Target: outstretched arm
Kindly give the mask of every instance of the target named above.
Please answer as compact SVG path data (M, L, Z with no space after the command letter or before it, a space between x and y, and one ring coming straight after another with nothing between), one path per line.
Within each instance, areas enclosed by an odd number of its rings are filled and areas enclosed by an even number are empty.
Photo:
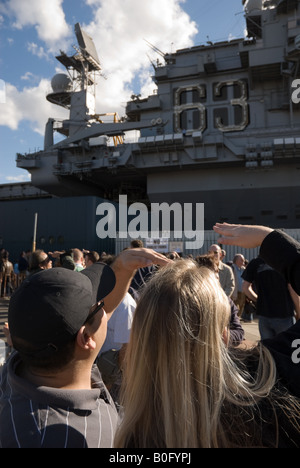
M213 226L214 231L220 235L218 242L225 245L233 245L242 247L247 248L252 248L259 247L267 236L273 231L273 229L263 226L240 225L223 223L216 223L214 227Z
M298 295L300 295L300 243L282 231L278 230L274 230L268 227L262 226L237 225L224 223L224 224L217 223L214 227L215 232L221 235L217 242L227 245L234 245L246 248L251 248L260 247L260 255L265 261L269 265L281 273L292 286Z

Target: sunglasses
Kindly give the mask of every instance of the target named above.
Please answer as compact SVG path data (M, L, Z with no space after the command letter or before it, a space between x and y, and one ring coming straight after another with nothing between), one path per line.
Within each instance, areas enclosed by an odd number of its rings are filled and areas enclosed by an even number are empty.
M104 306L104 301L101 301L99 302L93 306L85 322L84 321L84 325L96 315Z

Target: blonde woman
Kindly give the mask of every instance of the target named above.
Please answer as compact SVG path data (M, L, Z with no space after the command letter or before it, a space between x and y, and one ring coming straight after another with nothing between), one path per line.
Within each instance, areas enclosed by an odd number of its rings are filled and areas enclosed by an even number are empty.
M205 447L209 448L224 447L300 447L300 403L276 384L276 368L272 357L266 348L261 345L251 351L227 350L230 307L227 297L222 290L214 273L205 267L200 267L190 260L173 263L156 273L145 288L135 313L127 355L124 376L122 421L116 435L115 448L182 448Z

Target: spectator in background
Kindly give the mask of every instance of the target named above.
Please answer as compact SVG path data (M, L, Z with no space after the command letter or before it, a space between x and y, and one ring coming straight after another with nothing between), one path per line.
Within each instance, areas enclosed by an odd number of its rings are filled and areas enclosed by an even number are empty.
M215 254L216 262L218 267L219 273L219 280L222 287L228 297L231 297L235 287L234 277L233 272L231 267L225 264L221 261L222 255L222 251L219 245L214 244L209 247L209 253Z
M59 251L49 252L49 254L54 260L55 258L55 267L62 267L69 270L74 271L75 269L75 263L73 259L73 251L74 250L70 249L66 251Z
M24 252L25 251L21 252L18 263L19 275L19 283L20 283L25 279L29 268L29 264L26 253Z
M245 259L242 254L238 253L234 257L232 265L233 273L234 271L235 286L234 290L232 294L232 299L239 311L239 317L242 317L243 312L245 304L246 297L243 291L243 280L242 275L245 269Z
M52 261L45 251L40 249L33 252L32 253L30 258L29 271L31 275L40 271L52 268Z
M2 259L2 265L1 269L0 276L2 276L2 283L1 285L1 280L0 278L1 297L6 297L7 293L10 297L14 289L15 285L15 276L13 264L9 261L9 252L5 251L3 254Z
M85 267L84 262L84 258L83 253L80 249L76 248L74 248L73 251L73 258L75 265L75 271L79 272L83 270Z
M245 333L240 321L238 314L238 309L231 298L227 296L230 306L230 326L229 324L230 332L230 337L229 344L234 346L238 346L244 341L245 337ZM217 261L215 255L211 254L205 255L200 255L196 257L195 262L200 266L204 266L208 268L214 272L219 279L219 271Z
M221 249L221 253L220 260L225 263L226 251L223 249Z
M259 329L262 340L271 338L291 327L295 322L295 306L286 281L283 276L266 263L261 257L257 257L250 262L242 275L243 281L243 290L247 297L256 303L256 310L259 320ZM253 284L255 284L257 294L253 289Z
M1 297L2 289L3 285L2 285L4 277L4 269L3 258L6 252L6 250L5 249L1 249L0 252L0 295Z
M99 256L98 252L94 251L84 251L84 258L85 266L88 267L92 265L100 260L100 256Z

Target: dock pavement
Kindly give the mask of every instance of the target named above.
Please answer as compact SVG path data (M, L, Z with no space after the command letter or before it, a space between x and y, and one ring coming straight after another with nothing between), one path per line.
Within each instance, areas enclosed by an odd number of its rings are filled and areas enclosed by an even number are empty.
M258 319L254 319L254 321L250 323L246 322L241 322L243 328L245 332L245 338L247 342L251 343L255 343L260 340L260 335L258 325Z

